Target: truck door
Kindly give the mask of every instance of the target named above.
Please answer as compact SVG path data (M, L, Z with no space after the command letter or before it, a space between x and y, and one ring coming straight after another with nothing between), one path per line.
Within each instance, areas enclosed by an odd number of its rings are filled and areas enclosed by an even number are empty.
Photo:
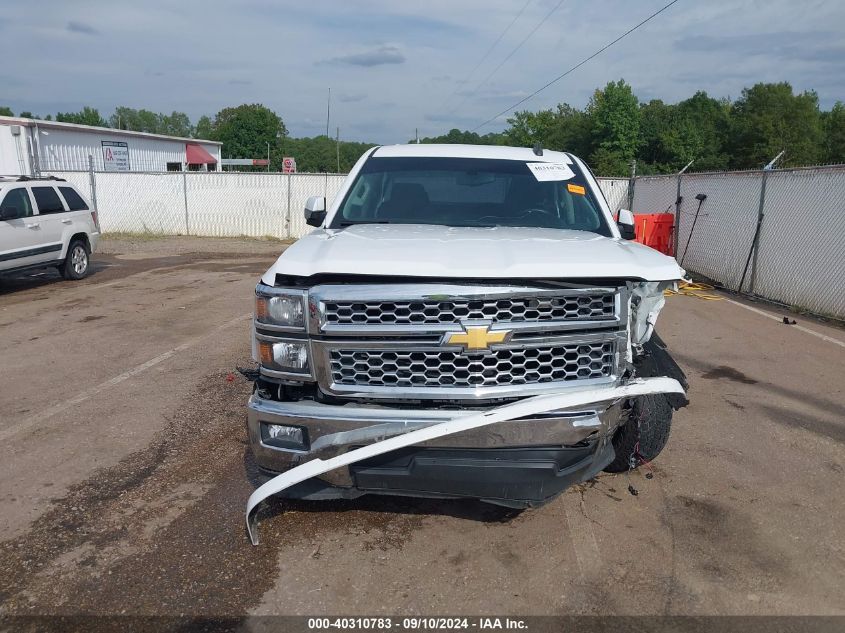
M56 248L45 244L38 216L35 215L31 197L26 187L16 187L5 190L0 188L0 261L0 271L37 264L58 257L58 253L61 249L61 244Z

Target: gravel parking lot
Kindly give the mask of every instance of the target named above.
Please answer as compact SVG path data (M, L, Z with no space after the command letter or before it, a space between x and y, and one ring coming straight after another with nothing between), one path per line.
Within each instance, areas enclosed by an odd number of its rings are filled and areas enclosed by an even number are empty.
M780 311L728 297L720 301L672 296L661 318L660 333L690 378L690 407L678 413L668 448L653 464L653 478L608 474L571 490L543 508L519 513L477 503L366 497L353 502L274 503L261 522L262 545L252 548L243 530L243 510L256 474L245 443L245 403L252 386L237 370L249 366L249 321L254 283L285 245L261 240L163 239L106 239L94 260L95 274L81 282L64 282L54 271L0 279L0 614L135 614L229 616L252 614L487 614L845 614L845 550L843 480L845 464L845 330L798 316L798 325L782 324Z

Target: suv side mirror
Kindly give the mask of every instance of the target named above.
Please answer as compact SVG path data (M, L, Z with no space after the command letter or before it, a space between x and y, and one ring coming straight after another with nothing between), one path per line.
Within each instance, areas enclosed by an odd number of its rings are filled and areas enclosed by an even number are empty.
M626 209L619 209L617 220L617 225L620 231L621 236L623 239L632 240L636 237L634 217L631 211Z
M305 206L304 213L306 224L316 227L320 227L323 223L326 217L326 201L325 197L313 196L308 198Z
M0 221L16 219L19 217L19 211L17 207L13 206L6 206L0 210Z

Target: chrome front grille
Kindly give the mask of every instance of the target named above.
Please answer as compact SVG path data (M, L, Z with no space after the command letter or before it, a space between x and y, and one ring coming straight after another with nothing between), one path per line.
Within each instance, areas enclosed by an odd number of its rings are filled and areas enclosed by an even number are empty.
M308 317L314 376L323 393L354 399L471 399L516 398L553 390L562 385L608 384L616 381L627 346L627 295L625 287L570 287L481 284L420 283L398 284L326 284L313 287L308 294Z
M452 324L467 320L488 320L495 323L570 321L614 318L616 305L614 292L599 292L587 294L552 296L530 296L502 298L405 301L326 301L323 305L324 323L340 325L375 325L388 324L403 325Z
M511 386L605 378L612 375L614 366L614 343L598 342L513 349L508 348L482 353L465 353L438 350L422 351L351 350L337 349L330 352L332 381L338 385L400 387L458 387Z

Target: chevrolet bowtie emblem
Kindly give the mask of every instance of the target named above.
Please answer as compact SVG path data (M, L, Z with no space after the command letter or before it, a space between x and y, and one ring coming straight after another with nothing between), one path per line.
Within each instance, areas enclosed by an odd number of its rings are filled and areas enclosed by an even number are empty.
M488 325L469 326L461 324L465 332L450 332L445 335L443 341L443 345L461 345L467 350L488 350L490 345L505 342L511 334L511 330L497 330L491 331Z

